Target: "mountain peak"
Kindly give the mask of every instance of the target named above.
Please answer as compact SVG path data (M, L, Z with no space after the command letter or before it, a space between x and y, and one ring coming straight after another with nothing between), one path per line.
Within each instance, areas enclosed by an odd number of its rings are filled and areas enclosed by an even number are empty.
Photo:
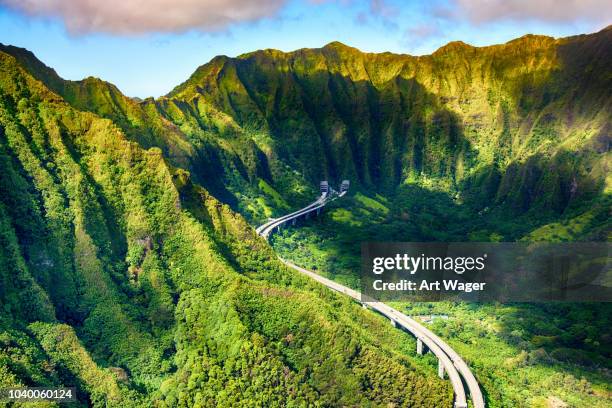
M343 43L339 41L331 41L322 48L350 48L350 47Z
M522 36L511 40L505 43L507 44L534 43L543 43L554 42L555 38L550 36L534 34L526 34Z
M477 48L475 47L462 41L458 40L459 41L452 41L442 46L435 51L434 51L432 55L455 51L459 51L471 49Z
M324 49L330 49L344 51L357 52L361 52L360 50L354 47L349 46L341 42L337 41L332 41L321 48Z

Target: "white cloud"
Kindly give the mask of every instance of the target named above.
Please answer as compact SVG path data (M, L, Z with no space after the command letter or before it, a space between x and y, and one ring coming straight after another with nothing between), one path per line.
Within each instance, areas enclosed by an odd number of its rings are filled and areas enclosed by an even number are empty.
M51 18L59 18L63 20L68 31L74 34L83 34L95 32L102 32L116 34L139 34L153 32L180 32L192 29L207 31L218 31L236 23L254 21L274 16L286 2L286 0L261 0L257 1L247 0L0 0L0 4L32 16Z
M100 32L122 35L134 35L155 32L181 32L193 29L210 32L223 30L234 24L256 21L275 16L290 0L0 0L0 4L30 16L61 19L70 33L77 34ZM423 0L421 4L425 18L452 21L466 21L475 24L504 20L522 21L531 20L558 23L586 22L597 24L612 22L612 0ZM362 10L356 15L356 22L363 24L373 18L383 22L389 28L396 29L401 20L402 2L390 0L300 0L313 8L326 3L335 3L343 7ZM440 33L427 19L422 25L407 30L405 35L420 39L433 37Z
M457 18L466 18L475 23L481 23L500 20L534 20L558 23L569 23L579 21L586 21L596 23L612 23L612 1L608 0L451 0L450 4L443 14Z

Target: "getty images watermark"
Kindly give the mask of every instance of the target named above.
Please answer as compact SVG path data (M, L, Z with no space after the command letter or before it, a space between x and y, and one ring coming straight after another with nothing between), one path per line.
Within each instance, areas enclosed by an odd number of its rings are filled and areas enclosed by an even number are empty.
M361 291L364 301L466 301L493 302L593 301L612 302L612 273L610 259L610 244L600 242L584 243L381 243L362 243L362 260Z

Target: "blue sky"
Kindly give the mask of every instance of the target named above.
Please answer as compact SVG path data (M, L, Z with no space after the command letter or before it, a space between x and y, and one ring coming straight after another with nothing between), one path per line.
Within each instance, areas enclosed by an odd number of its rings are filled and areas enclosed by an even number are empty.
M232 56L262 48L273 48L288 51L304 47L319 47L336 40L369 52L389 51L399 53L428 54L451 40L460 40L475 45L486 45L504 42L528 33L546 34L557 37L596 31L612 22L612 2L596 0L573 1L531 0L439 0L417 1L375 0L261 0L256 8L251 0L147 0L45 0L0 0L0 42L27 48L66 79L80 79L92 75L114 83L128 96L162 96L187 78L199 66L219 54ZM150 6L152 10L142 13L143 1Z

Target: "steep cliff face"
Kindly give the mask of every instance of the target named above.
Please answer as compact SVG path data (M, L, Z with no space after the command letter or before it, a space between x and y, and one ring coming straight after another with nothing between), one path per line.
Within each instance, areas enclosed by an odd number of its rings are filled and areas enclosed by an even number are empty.
M350 178L364 186L389 191L408 179L423 176L444 180L450 188L459 188L480 171L492 169L504 171L512 164L521 166L532 156L550 159L563 150L601 152L609 141L611 97L609 93L612 30L608 29L596 34L559 40L538 36L527 36L499 46L475 48L462 43L451 43L429 56L417 57L387 54L365 54L339 43L332 43L322 49L308 49L287 53L270 50L254 52L234 59L221 57L199 68L190 79L167 95L171 101L182 100L196 105L203 100L231 116L240 126L258 129L270 137L268 148L306 175L307 180ZM507 183L502 179L497 188Z
M159 146L172 163L191 170L193 177L226 202L248 216L258 220L281 208L307 200L320 179L351 179L354 186L392 196L405 183L433 182L452 195L458 192L475 206L503 205L519 213L538 207L561 214L574 200L583 201L601 192L610 145L611 77L610 73L612 28L595 34L559 39L529 35L502 45L478 48L459 42L450 43L431 55L419 57L389 54L368 54L339 43L332 43L321 49L305 49L287 53L271 50L258 51L235 58L218 57L197 69L191 77L165 97L136 102L120 94L114 86L92 78L77 82L63 81L29 61L29 67L74 106L112 119L133 139L146 146ZM214 181L206 174L216 174Z
M271 191L272 178L265 154L259 149L251 137L236 124L232 118L210 105L189 105L181 101L171 103L163 99L157 101L150 98L143 101L137 101L122 94L114 85L91 76L81 81L67 81L59 77L52 68L47 67L30 52L16 47L0 45L0 50L15 57L28 72L62 97L72 106L79 110L91 112L111 120L122 129L129 139L146 148L159 147L172 165L190 170L193 178L220 199L248 215L256 214L260 219L270 212L264 214L256 198L262 196L262 190ZM299 186L308 184L283 167L273 181L287 191L296 190L294 194L288 193L284 196L291 200L299 200L301 191ZM276 196L269 197L263 207L287 207L283 201L275 200Z
M27 72L29 66L0 50L0 386L77 386L79 406L252 406L371 405L450 406L453 397L448 383L436 379L434 370L418 368L395 346L411 341L407 336L386 330L388 323L286 269L243 219L193 181L187 172L171 165L158 147L147 149L127 136L118 124L83 110L91 103L101 110L125 104L136 112L146 112L143 106L118 97L106 99L100 95L113 95L113 88L95 80L57 85L53 90ZM55 90L78 97L69 105ZM124 114L109 110L108 116ZM138 126L128 128L136 135Z

